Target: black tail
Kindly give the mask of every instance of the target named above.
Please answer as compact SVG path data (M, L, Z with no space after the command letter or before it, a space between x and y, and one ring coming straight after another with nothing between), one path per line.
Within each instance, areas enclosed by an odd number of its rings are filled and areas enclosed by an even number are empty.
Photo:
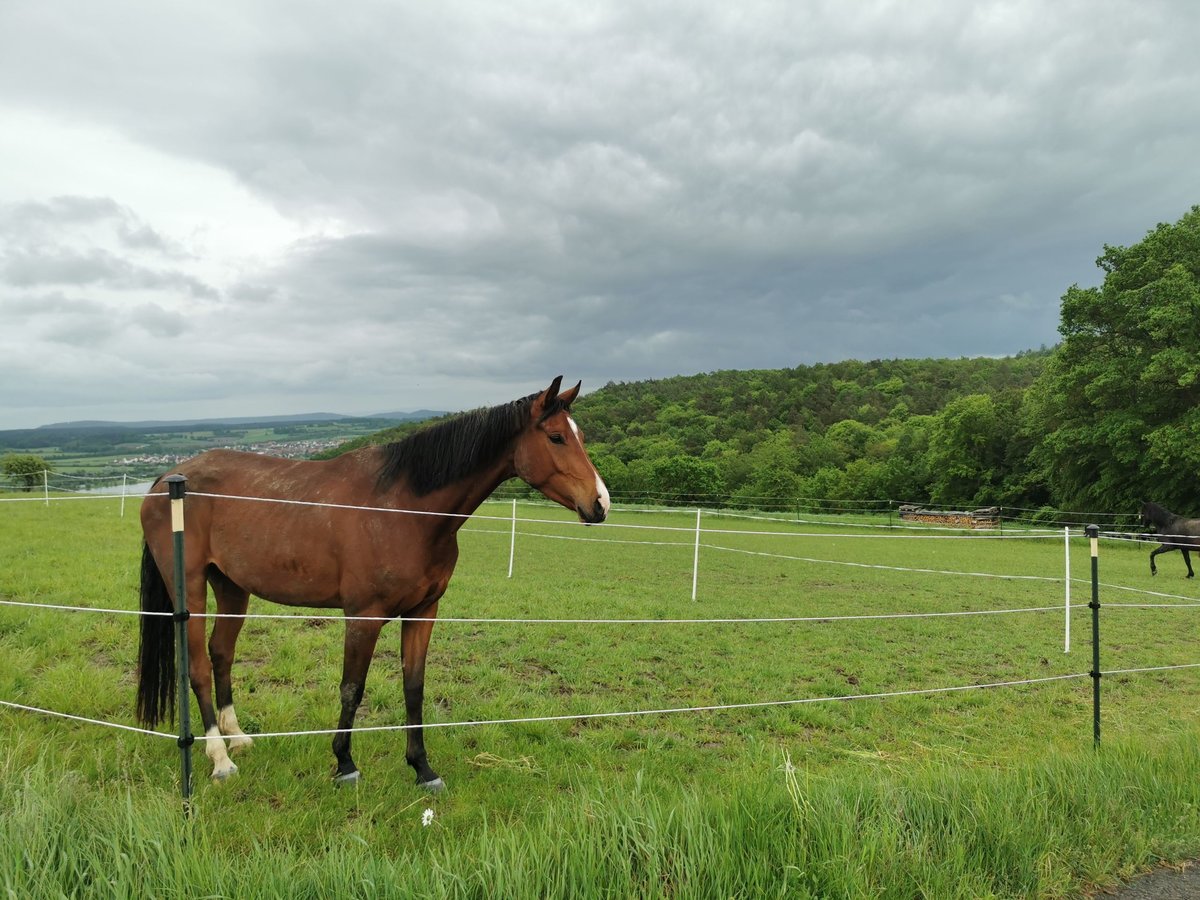
M175 628L171 615L141 615L137 699L137 719L152 728L168 716L174 722L176 701ZM144 543L141 572L141 607L144 612L159 613L174 613L174 607L165 582L148 547Z

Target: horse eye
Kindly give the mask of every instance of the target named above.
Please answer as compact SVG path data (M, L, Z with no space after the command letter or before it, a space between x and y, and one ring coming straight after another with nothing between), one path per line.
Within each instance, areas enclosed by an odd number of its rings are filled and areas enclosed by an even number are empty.
M562 434L558 433L550 433L549 438L552 443L561 445L566 443L565 438Z

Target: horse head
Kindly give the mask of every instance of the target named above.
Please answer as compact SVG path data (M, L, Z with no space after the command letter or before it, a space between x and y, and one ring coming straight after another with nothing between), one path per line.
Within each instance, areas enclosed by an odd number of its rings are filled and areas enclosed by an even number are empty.
M569 409L579 392L581 384L560 393L562 376L558 376L546 390L535 396L530 405L529 422L518 438L514 452L514 464L517 475L548 498L576 512L586 525L604 521L610 509L610 497L607 489L586 451L582 433L569 414Z
M1145 527L1155 528L1161 526L1164 522L1166 512L1163 508L1152 502L1146 501L1140 502L1139 517L1141 525Z

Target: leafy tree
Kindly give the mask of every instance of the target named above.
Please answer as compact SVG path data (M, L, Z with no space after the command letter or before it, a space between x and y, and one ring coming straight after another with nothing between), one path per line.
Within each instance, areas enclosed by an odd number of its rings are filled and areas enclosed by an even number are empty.
M935 419L930 439L931 498L935 503L959 505L988 502L1000 480L1006 439L1005 428L991 396L976 394L951 401Z
M49 464L42 457L31 454L13 454L5 455L0 465L5 475L24 484L24 490L31 491L42 482L44 472L49 470Z
M781 430L763 438L748 455L751 471L750 479L741 486L739 493L748 498L776 498L789 500L799 495L799 480L796 473L797 456L790 430Z
M833 424L826 432L825 437L841 456L841 464L866 456L868 446L880 436L872 427L854 419L846 419Z
M822 468L807 478L800 480L800 493L807 498L832 499L846 499L846 478L844 470L831 466Z
M1131 248L1107 246L1096 264L1106 273L1100 288L1071 287L1063 297L1060 327L1062 343L1030 393L1030 428L1044 435L1033 454L1040 473L1059 504L1133 510L1139 499L1153 499L1179 511L1200 511L1200 493L1196 481L1200 466L1200 207L1194 207L1174 225L1160 224Z
M714 463L688 455L678 455L659 460L654 464L653 471L655 489L662 495L664 499L684 502L701 497L706 498L722 493L723 489L718 469Z

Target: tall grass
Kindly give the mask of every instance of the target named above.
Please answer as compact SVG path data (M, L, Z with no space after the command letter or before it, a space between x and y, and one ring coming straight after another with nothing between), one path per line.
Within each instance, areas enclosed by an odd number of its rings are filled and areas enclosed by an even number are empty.
M782 752L775 770L752 775L725 794L667 793L638 784L630 793L589 785L548 801L517 824L486 819L465 835L412 820L421 840L397 854L350 835L330 835L316 851L279 836L229 846L221 818L201 813L185 821L173 796L159 789L136 791L131 785L97 784L42 757L30 766L0 765L0 884L9 897L260 897L778 897L984 898L1081 896L1084 886L1105 886L1160 859L1195 853L1200 845L1200 758L1194 736L1151 749L1134 742L1072 757L1056 754L1002 771L931 763L896 771L816 776L796 770Z

